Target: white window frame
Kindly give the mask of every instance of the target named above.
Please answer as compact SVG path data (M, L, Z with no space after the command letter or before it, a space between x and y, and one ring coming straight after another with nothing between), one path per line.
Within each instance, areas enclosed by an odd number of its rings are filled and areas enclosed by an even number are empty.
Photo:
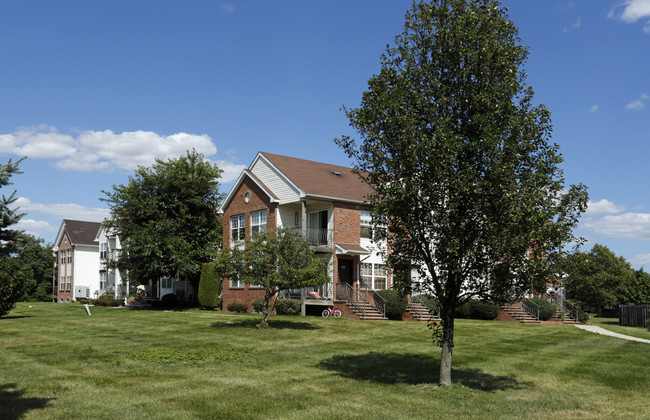
M251 236L254 237L261 233L266 232L267 228L268 214L266 209L262 210L256 211L250 213L251 217Z
M230 217L230 221L231 239L232 244L243 242L245 239L245 214L237 214L239 215L234 215Z
M360 263L360 281L359 288L367 290L384 290L388 288L388 274L386 264L370 263Z
M100 278L100 290L105 290L106 287L107 273L106 271L101 271L99 272Z

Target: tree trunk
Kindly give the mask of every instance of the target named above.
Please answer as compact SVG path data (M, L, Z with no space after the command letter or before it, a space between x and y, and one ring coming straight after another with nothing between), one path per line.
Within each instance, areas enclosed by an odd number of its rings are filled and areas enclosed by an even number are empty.
M454 310L446 310L441 313L441 321L443 332L442 340L441 344L442 344L439 382L441 386L450 387L452 384L452 358L453 344L454 322Z

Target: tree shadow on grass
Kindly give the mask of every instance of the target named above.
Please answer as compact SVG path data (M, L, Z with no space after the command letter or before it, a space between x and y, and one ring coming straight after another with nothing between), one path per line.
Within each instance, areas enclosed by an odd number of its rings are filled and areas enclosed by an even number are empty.
M30 318L34 316L32 315L16 315L14 316L4 316L0 317L0 320L11 319L17 319Z
M0 419L7 420L14 420L22 418L28 411L36 409L44 409L51 399L47 398L32 398L24 397L24 391L18 390L16 384L0 384Z
M402 383L411 385L437 383L439 376L439 359L427 355L415 354L380 353L371 352L366 354L356 355L336 355L324 360L319 363L319 367L328 370L333 371L344 378L390 384ZM498 376L487 374L475 369L453 369L452 374L453 381L473 389L490 392L509 389L521 389L532 384L519 382L510 376Z
M221 322L216 322L212 324L212 327L224 329L227 328L256 328L261 321L261 318L238 318ZM272 329L282 329L305 330L316 330L321 328L321 327L305 322L298 321L278 320L270 319L268 323Z

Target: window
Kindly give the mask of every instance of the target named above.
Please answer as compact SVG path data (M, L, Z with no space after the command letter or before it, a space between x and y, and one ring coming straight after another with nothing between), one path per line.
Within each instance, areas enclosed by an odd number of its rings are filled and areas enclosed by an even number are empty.
M236 242L245 240L245 214L231 216L231 236L232 242Z
M106 271L100 271L100 287L99 285L100 290L104 290L106 286Z
M230 287L233 288L237 288L244 287L244 283L240 280L237 278L231 278L230 281Z
M387 288L387 273L386 266L383 264L361 263L360 270L360 288L365 289L382 290Z
M363 289L372 289L372 263L361 263L360 270L360 287Z
M372 239L372 226L371 228L372 221L371 212L369 211L361 210L360 221L360 225L361 233L360 231L361 238Z
M61 251L61 264L64 265L66 261L66 251Z
M101 258L105 259L107 256L107 244L106 242L102 242L101 244L100 242L100 258Z
M59 285L61 290L63 291L65 287L65 276L63 275L61 275L60 279L60 283Z
M72 263L72 250L68 250L67 255L67 263L70 264Z
M72 286L71 288L71 277L72 276L68 275L67 278L66 290L71 290Z
M254 237L261 233L265 232L267 227L267 212L268 211L264 210L259 211L251 212L251 235Z
M172 278L170 277L162 277L160 283L160 287L165 289L169 289L173 287Z

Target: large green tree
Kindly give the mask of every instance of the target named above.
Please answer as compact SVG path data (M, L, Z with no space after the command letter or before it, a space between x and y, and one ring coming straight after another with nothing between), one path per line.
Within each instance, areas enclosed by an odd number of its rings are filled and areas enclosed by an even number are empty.
M25 288L26 299L40 301L52 301L52 278L53 260L52 247L42 239L26 233L19 233L12 242L5 243L0 249L0 255L4 256L8 256L17 261L25 270L30 275Z
M195 151L189 151L183 156L165 161L157 159L152 167L138 167L126 185L114 185L112 191L103 191L112 215L106 225L120 236L122 249L119 258L114 264L132 280L142 282L169 276L177 280L189 280L197 288L202 263L211 261L221 246L222 234L222 221L217 209L221 199L218 182L222 171L215 165L204 159L203 155Z
M268 320L273 308L275 298L280 291L321 285L330 281L327 270L327 264L317 257L307 241L292 229L284 228L279 228L262 233L247 241L244 249L233 249L232 254L233 263L230 268L239 279L246 283L262 286L265 291L262 322L257 327L262 328L268 328Z
M563 269L566 274L565 285L569 294L569 298L579 303L579 305L589 310L599 312L603 309L620 304L631 303L636 293L637 279L641 288L643 288L643 275L638 273L639 279L629 263L621 256L617 256L606 246L596 243L589 252L577 252L566 257L563 263ZM642 289L637 292L644 293Z
M550 142L551 129L550 112L543 106L533 104L533 90L525 84L524 64L529 53L519 37L517 29L497 0L436 0L416 3L406 15L403 31L381 57L381 71L370 79L359 108L345 109L351 125L358 132L359 140L344 136L335 140L353 160L361 178L374 187L375 192L370 198L379 224L384 216L388 226L389 262L402 289L411 285L403 268L410 265L419 268L422 292L434 293L441 305L441 322L434 330L435 341L441 346L440 384L450 387L455 309L472 298L514 298L544 283L552 274L552 264L557 258L561 244L573 239L572 231L587 203L586 189L583 185L565 187L560 165L563 160L558 147Z
M8 248L12 245L20 231L9 229L10 226L18 222L23 214L18 214L16 209L9 208L17 199L15 196L16 191L14 191L8 196L2 195L0 202L0 317L6 314L15 306L15 302L23 298L29 280L29 276L22 265L8 254ZM10 179L13 174L21 173L18 166L22 159L14 163L10 158L7 164L0 164L0 188L11 184Z

